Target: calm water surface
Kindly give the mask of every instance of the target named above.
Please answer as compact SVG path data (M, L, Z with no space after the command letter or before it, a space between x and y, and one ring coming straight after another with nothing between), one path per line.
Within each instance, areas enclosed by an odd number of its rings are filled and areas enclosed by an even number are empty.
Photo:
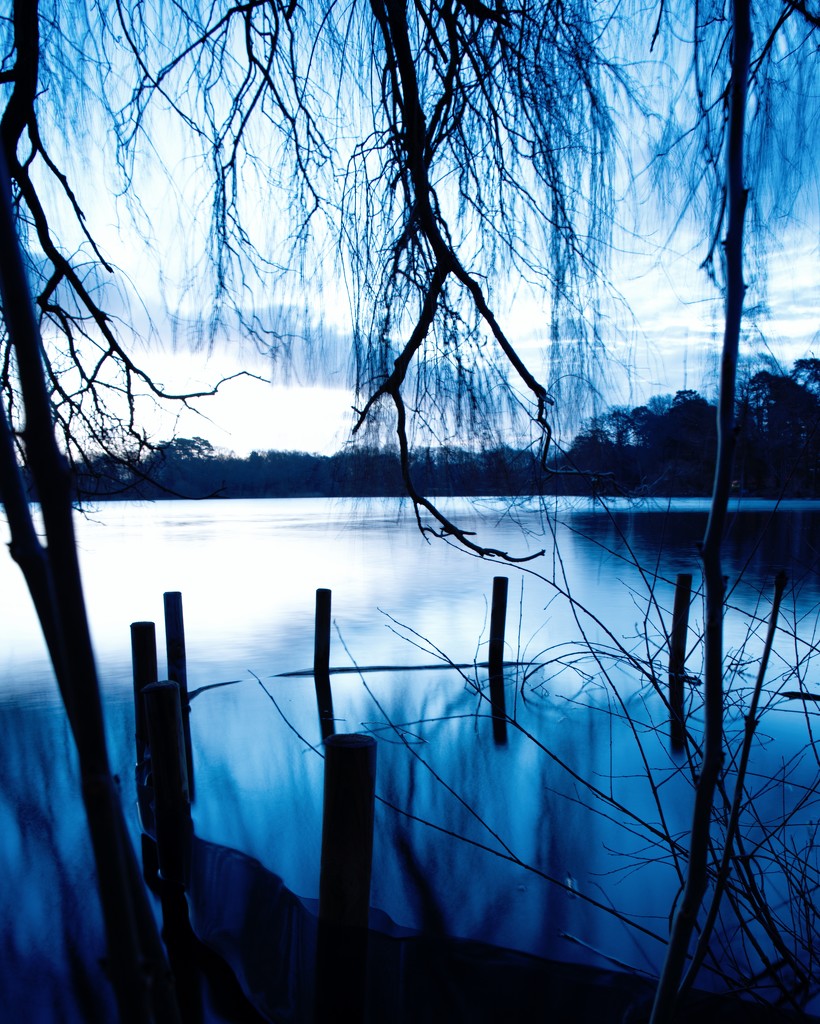
M649 666L663 679L674 578L681 571L698 575L697 546L706 522L704 505L604 510L580 502L546 510L454 502L448 508L481 540L517 555L546 552L520 569L474 558L440 541L425 542L404 502L334 502L318 499L102 505L78 520L81 561L106 710L112 760L135 839L129 622L155 619L161 636L163 590L183 591L191 689L231 681L194 698L191 715L198 791L194 812L197 835L253 855L302 897L317 896L322 762L311 678L281 676L311 666L314 593L318 586L333 589L333 665L362 670L333 677L334 705L339 731L372 731L379 740L377 832L372 901L403 925L421 926L425 900L435 899L451 932L558 958L657 971L679 875L669 844L658 843L657 830L685 841L691 806L691 777L667 748L664 705L647 681ZM18 572L8 557L0 565L0 703L4 756L0 761L0 866L3 872L0 961L9 1006L34 1004L43 1019L104 1018L109 1009L97 959L102 947L91 863L70 740L39 632ZM729 587L727 633L730 697L727 749L738 750L746 695L760 656L774 573L785 567L791 583L763 700L767 708L751 770L758 826L794 803L789 838L817 870L812 832L820 815L814 802L813 706L780 697L810 680L820 601L820 513L807 505L778 511L746 505L733 519L724 563ZM443 664L485 661L492 576L509 575L508 646L507 702L515 724L503 749L493 745L486 699L486 670L443 668ZM688 670L698 675L701 603L696 593L691 611ZM790 900L787 887L772 875L766 895L780 911ZM696 720L700 691L690 689ZM728 924L725 959L732 960Z

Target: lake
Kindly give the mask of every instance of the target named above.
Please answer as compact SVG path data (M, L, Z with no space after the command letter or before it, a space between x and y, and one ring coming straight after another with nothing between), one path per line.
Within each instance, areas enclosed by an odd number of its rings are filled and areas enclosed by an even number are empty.
M332 666L352 670L332 677L338 731L371 731L378 741L377 806L372 903L403 925L420 928L432 900L448 932L558 959L657 973L690 825L693 778L685 759L669 750L665 707L650 678L664 682L675 576L688 571L695 576L686 669L696 678L701 667L698 547L706 521L706 504L696 501L631 505L563 499L549 506L448 500L445 508L480 541L519 555L545 551L519 567L478 559L440 540L426 541L403 500L298 500L108 503L89 509L77 521L82 569L104 700L111 758L136 843L129 623L154 619L161 639L163 591L183 592L190 690L227 682L194 697L191 716L197 792L193 816L197 836L253 856L305 899L317 897L321 819L321 739L311 676L294 674L312 665L314 596L319 586L333 589ZM749 800L741 831L760 873L730 891L738 913L724 913L699 984L717 988L756 972L773 949L745 909L759 890L798 959L816 940L811 894L818 883L816 704L783 695L816 688L815 661L820 605L820 508L802 502L783 507L747 502L733 512L726 548L727 794L730 799L745 710L763 645L775 572L785 568L790 582L767 679L747 783ZM105 1020L112 1009L97 959L103 951L91 860L70 738L36 621L18 570L7 556L0 564L0 713L4 750L0 766L0 968L5 1006L21 1008L12 1019ZM506 694L511 724L506 745L494 746L487 702L486 657L492 579L509 576ZM688 688L695 739L699 736L699 687Z

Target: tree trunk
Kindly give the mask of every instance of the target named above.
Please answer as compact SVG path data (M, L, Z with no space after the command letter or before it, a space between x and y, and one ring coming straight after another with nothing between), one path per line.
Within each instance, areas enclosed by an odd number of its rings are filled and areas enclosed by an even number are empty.
M67 462L57 447L41 358L41 341L25 274L12 211L10 179L0 147L0 292L5 322L14 349L27 420L24 435L29 465L42 511L47 540L45 549L33 532L19 473L15 474L10 464L14 449L5 415L0 418L4 498L16 512L8 520L13 530L12 549L26 575L49 648L78 754L83 798L95 860L108 944L108 962L122 1023L177 1022L178 1014L169 970L128 835L117 790L109 765L97 675L82 591L72 517L71 484Z
M676 914L652 1013L651 1024L671 1021L692 935L707 886L709 838L715 788L723 761L723 635L724 589L721 560L721 550L731 484L736 435L734 411L737 363L745 286L743 278L743 232L747 195L743 182L743 167L746 99L751 42L750 0L733 0L733 42L726 175L727 231L723 246L726 278L725 319L718 412L717 457L710 513L702 549L706 609L704 687L705 691L705 731L703 760L695 796L688 868L683 894Z

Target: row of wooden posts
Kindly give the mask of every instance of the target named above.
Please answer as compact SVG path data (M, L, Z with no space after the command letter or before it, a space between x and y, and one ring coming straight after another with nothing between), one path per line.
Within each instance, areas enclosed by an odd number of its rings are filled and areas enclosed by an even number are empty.
M182 596L179 592L164 593L165 638L167 657L167 679L159 682L155 623L135 622L131 626L138 785L145 787L149 765L152 783L153 815L162 876L183 881L190 807L195 794ZM375 773L375 742L371 736L335 734L332 691L330 682L331 590L322 588L316 591L314 658L313 672L318 712L325 749L325 821L331 837L339 826L333 824L343 816L334 806L335 793L349 791L350 781L339 782L348 772L364 786ZM686 647L692 578L691 574L677 575L669 658L670 739L674 749L682 748L684 740L684 695ZM494 577L490 623L488 670L493 735L496 743L506 743L507 729L504 684L504 654L508 577ZM330 859L337 863L336 840L329 838L328 864L321 869L331 877ZM372 793L361 798L363 806L373 801ZM323 889L329 894L332 888L329 880Z
M184 885L187 878L186 862L191 830L190 806L195 794L182 596L178 591L163 594L167 659L167 679L159 680L155 622L142 621L131 623L137 779L145 828L155 836L161 876ZM316 591L313 676L325 756L323 846L319 909L346 906L344 912L327 909L329 917L361 922L362 908L347 907L351 900L339 896L336 890L352 888L333 880L339 864L364 860L361 854L339 856L339 847L351 842L343 836L350 813L349 800L361 806L354 816L367 825L373 814L365 809L373 804L376 750L374 738L362 734L335 734L332 691L330 682L331 590L322 588ZM493 582L489 660L489 678L494 740L498 743L506 743L507 723L504 689L504 648L508 578L496 577ZM370 874L361 865L353 870L362 879ZM371 833L368 845L372 846L372 821L363 834Z
M329 1020L339 1013L339 998L348 1005L350 1019L359 1019L363 1008L366 946L373 843L376 761L376 742L370 734L335 734L330 674L331 590L316 590L313 676L325 754L317 961L317 1020ZM137 621L131 625L138 793L150 861L155 859L163 882L184 890L188 882L193 831L190 807L195 793L182 598L179 592L164 593L167 679L159 681L155 623ZM681 573L677 578L669 656L670 739L674 750L684 747L684 696L686 644L692 577ZM504 686L504 652L508 578L496 577L493 582L488 669L493 735L497 744L506 743L507 731ZM334 1006L322 1007L323 992L334 992Z
M329 677L330 591L317 592L315 663L316 689L325 747L324 794L319 903L319 924L316 953L315 1020L321 1024L341 1019L360 1021L364 1018L367 947L375 804L376 741L366 734L335 734L327 731L332 722L332 700ZM143 857L148 877L156 863L163 886L183 892L188 885L193 835L191 804L195 792L181 594L174 592L164 594L168 680L159 681L155 623L135 622L131 626L135 719L137 789L143 828Z
M376 743L371 735L335 733L330 674L331 590L316 591L314 662L313 674L325 756L319 899L319 924L316 957L316 1021L337 1020L341 1005L346 1007L345 1019L362 1019L364 1000L375 803ZM138 795L144 832L143 853L145 865L156 863L163 884L184 891L188 883L193 832L190 806L194 796L194 766L192 754L182 598L178 591L164 594L167 679L159 681L155 623L138 621L131 625ZM494 580L490 635L489 673L494 737L497 743L505 743L507 722L504 698L503 659L508 579L500 576Z

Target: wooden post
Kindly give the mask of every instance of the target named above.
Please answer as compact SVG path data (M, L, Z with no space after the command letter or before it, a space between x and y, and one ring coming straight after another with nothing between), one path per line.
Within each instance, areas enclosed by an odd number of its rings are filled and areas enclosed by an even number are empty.
M148 738L145 721L145 712L142 693L147 685L156 682L158 678L155 624L151 622L135 622L130 625L131 638L135 723L136 757L138 775L147 758Z
M184 886L188 879L192 830L179 685L171 681L150 683L143 691L146 719L150 748L156 834L159 866L162 877L169 882Z
M668 675L669 681L670 739L673 750L683 750L685 730L684 717L684 689L686 646L691 595L692 575L688 573L682 573L677 575L670 644Z
M316 967L315 1020L324 1024L343 1020L360 1024L365 1018L367 947L375 799L376 743L372 736L360 734L333 734L325 742L324 798L319 903L319 926Z
M179 687L190 799L193 801L195 792L190 717L190 707L187 682L187 666L182 599L181 592L165 592L163 596L164 606L167 667L168 679L177 683Z
M508 577L494 577L493 586L489 644L489 682L494 741L498 744L506 743L507 729L504 684L504 672L503 668L508 581Z
M209 974L206 981L203 961L208 956L191 928L189 907L185 892L182 887L160 879L157 888L161 908L162 936L166 949L183 1022L203 1022L211 1017L206 1011L204 995L206 991L210 994L209 1005L215 991L222 995L219 986L220 976L213 977ZM216 954L212 954L209 965L222 959ZM245 1006L238 997L236 1009L240 1012ZM263 1018L247 1016L250 1020Z
M325 741L324 795L319 914L323 920L348 927L367 928L372 856L375 794L376 742L372 736L364 734L334 734Z
M157 854L157 848L154 836L142 831L140 837L140 848L143 879L150 890L156 894L160 885L159 872L159 866ZM144 829L146 824L144 820L145 814L141 807L140 815ZM151 826L153 830L153 813L151 813Z
M332 695L329 670L331 623L331 589L320 588L316 590L314 656L314 681L323 742L334 732Z

